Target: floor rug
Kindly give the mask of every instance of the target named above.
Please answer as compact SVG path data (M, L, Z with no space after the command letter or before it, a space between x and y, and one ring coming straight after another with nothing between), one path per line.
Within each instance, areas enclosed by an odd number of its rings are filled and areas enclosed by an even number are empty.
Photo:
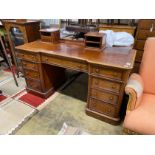
M9 68L5 68L4 71L7 72L11 72L11 69ZM14 72L15 74L16 72L16 67L14 66L12 66L12 68Z
M18 135L57 135L61 129L65 121L67 125L72 127L79 128L83 131L93 135L105 135L109 134L114 135L118 135L123 134L122 129L122 125L114 126L112 125L96 119L87 115L86 115L85 111L87 96L87 80L88 76L85 74L83 74L80 76L63 90L51 101L39 112L20 129L15 133Z
M6 96L2 95L0 95L0 102L1 102L7 98Z
M8 103L1 107L0 108L0 118L3 118L1 119L0 120L0 135L6 135L14 133L18 128L30 118L37 112L37 110L29 106L18 101L12 100L12 101Z
M19 100L25 102L30 105L34 107L37 107L42 104L45 100L46 99L37 96L30 93L27 93L25 94L19 98Z
M10 72L4 72L1 68L0 70L0 84L6 80L12 79L12 76Z
M2 85L1 84L0 88L3 92L5 94L9 96L12 96L16 94L22 90L25 89L26 83L25 84L25 79L20 77L21 78L17 78L17 81L19 86L17 87L15 83L14 79L12 79L8 81Z

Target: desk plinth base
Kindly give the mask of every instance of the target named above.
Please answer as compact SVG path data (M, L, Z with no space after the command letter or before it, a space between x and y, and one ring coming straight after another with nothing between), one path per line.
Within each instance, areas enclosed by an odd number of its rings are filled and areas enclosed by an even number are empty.
M27 91L28 92L38 96L46 99L54 93L55 91L53 88L44 93L42 92L38 92L40 91L33 90L27 87L26 89Z
M91 110L87 108L86 109L86 114L100 120L104 121L113 125L119 125L121 120L120 118L115 118L102 114Z

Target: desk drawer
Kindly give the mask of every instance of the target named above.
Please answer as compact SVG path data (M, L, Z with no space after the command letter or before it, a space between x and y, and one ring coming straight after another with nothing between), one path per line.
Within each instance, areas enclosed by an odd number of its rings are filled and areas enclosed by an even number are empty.
M40 79L39 74L38 72L30 70L25 69L25 71L24 69L25 77L30 78L36 79Z
M141 29L146 29L151 30L149 29L153 26L155 26L155 20L147 19L143 19L145 20L140 20L138 24L138 27Z
M92 77L91 77L90 81L91 79L91 84L92 88L98 88L114 92L119 93L120 92L121 84L120 83L112 82L108 80L98 78Z
M155 31L150 32L150 30L138 30L137 35L137 39L144 40L145 40L149 37L151 37L155 36Z
M31 79L26 78L26 81L28 88L33 89L39 91L41 91L41 86L40 81L38 81Z
M27 54L21 53L16 53L16 56L21 59L32 61L36 61L36 56L32 54L29 54L25 53Z
M113 79L122 80L122 73L123 75L122 71L109 69L102 67L93 66L92 68L91 66L91 73L96 74L94 75L99 75L105 77Z
M48 63L50 64L54 64L62 67L69 68L81 71L87 71L87 64L86 64L83 62L77 61L73 59L66 59L54 57L42 56L42 62Z
M89 109L94 111L97 112L102 113L100 114L105 114L109 116L114 117L115 115L115 106L111 105L101 101L94 99L90 98L89 107Z
M94 89L89 90L92 91L90 93L91 97L101 100L108 103L116 105L118 101L118 96L113 94L101 91Z
M37 71L38 71L38 65L35 63L26 61L22 61L23 67L23 68L30 69Z

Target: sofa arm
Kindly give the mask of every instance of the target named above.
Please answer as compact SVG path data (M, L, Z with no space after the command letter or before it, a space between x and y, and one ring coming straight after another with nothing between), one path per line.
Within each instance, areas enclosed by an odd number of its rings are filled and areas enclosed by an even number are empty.
M125 88L126 95L127 94L129 95L129 99L127 109L128 110L130 111L136 108L139 104L140 103L143 92L143 90L144 86L143 81L140 75L135 73L133 73L130 77L128 82Z

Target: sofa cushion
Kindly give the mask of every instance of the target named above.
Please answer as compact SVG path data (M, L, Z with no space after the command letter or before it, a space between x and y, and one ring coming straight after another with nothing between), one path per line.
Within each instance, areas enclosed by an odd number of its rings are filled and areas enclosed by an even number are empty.
M144 52L140 68L140 74L143 80L144 84L144 92L147 93L155 94L155 69L154 71L155 65L155 58L154 60L155 56L155 37L151 37L153 38L148 38L145 44Z
M123 126L126 128L141 134L155 134L155 95L148 94L144 93L142 96L141 104L135 109L132 111L127 111Z

